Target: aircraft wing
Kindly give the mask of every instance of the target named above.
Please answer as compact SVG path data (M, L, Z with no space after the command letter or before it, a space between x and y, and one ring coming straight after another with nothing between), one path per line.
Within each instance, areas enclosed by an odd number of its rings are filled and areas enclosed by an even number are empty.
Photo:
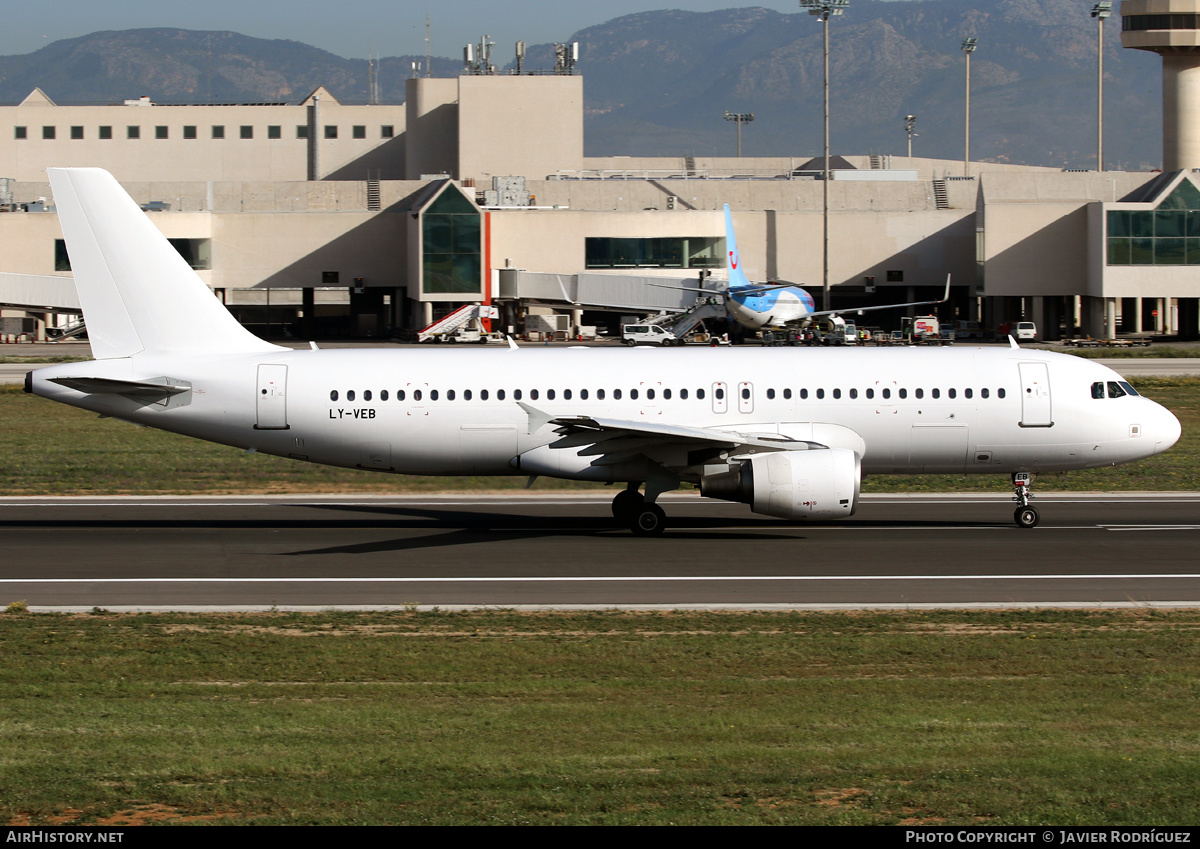
M931 300L898 304L892 304L844 309L811 312L804 316L804 320L829 315L846 315L886 309L896 309L905 307L938 304L943 303L949 299L951 275L948 274L943 298L938 300Z
M779 434L756 434L674 425L582 416L551 418L548 423L556 426L556 433L562 437L549 445L553 449L578 449L580 456L595 455L597 465L619 463L640 455L653 460L668 468L691 465L710 452L734 455L754 452L787 451L822 449L828 447L820 443L795 439Z

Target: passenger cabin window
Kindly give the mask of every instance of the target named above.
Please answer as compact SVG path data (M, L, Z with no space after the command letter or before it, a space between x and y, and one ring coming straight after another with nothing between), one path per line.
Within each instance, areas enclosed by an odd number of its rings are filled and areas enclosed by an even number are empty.
M347 390L346 397L348 401L353 402L356 396L354 390Z
M332 390L330 393L330 400L336 402L339 398L339 394L337 390Z

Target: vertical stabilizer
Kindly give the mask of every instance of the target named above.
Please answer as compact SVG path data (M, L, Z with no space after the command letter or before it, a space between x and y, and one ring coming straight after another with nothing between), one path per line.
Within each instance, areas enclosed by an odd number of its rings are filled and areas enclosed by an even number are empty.
M109 172L96 168L51 168L48 173L94 355L98 359L129 357L140 352L205 354L280 350L245 331Z
M724 204L726 239L728 283L729 290L735 290L751 285L742 268L732 221L729 204Z

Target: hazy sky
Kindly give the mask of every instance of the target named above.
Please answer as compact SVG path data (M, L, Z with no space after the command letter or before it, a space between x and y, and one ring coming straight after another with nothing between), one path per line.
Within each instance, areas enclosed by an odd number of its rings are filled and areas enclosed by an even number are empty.
M425 53L425 15L430 14L433 55L459 57L463 46L487 33L496 44L496 55L507 58L515 41L524 40L531 44L566 40L573 32L630 13L668 8L703 11L742 6L761 6L788 13L799 11L798 0L662 0L611 0L602 4L585 0L385 0L225 0L105 0L0 0L0 55L27 54L55 40L76 37L97 31L153 27L233 31L256 37L289 39L304 42L348 58Z

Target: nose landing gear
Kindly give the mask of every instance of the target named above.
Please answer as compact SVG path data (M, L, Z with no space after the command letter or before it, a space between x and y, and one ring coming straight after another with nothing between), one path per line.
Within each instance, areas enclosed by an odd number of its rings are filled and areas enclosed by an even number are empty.
M1022 528L1033 528L1040 522L1040 515L1037 509L1031 505L1032 495L1030 490L1032 482L1032 475L1027 472L1016 472L1011 474L1011 480L1015 495L1013 500L1019 505L1013 515L1017 525Z

